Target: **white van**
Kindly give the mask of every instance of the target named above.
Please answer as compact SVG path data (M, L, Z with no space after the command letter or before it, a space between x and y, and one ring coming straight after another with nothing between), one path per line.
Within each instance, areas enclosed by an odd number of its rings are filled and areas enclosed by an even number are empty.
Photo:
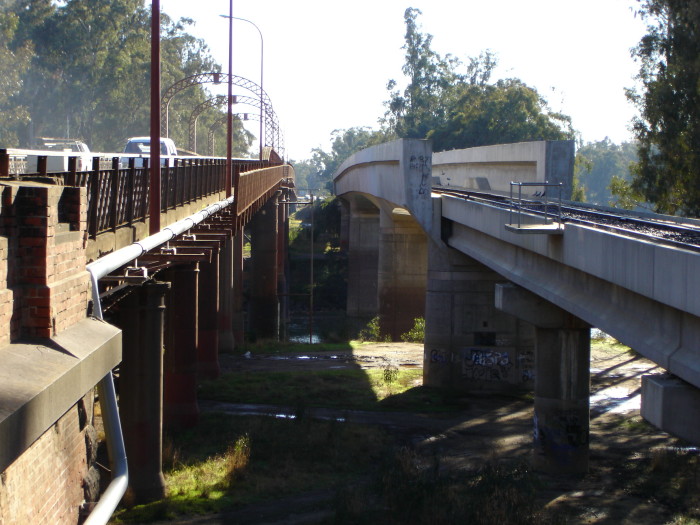
M123 153L127 155L120 158L120 164L124 167L128 167L128 159L135 156L135 167L143 167L143 158L148 158L150 155L150 137L133 137L128 139L125 147ZM168 166L172 165L171 158L177 156L177 150L173 140L169 138L161 137L160 144L161 166Z

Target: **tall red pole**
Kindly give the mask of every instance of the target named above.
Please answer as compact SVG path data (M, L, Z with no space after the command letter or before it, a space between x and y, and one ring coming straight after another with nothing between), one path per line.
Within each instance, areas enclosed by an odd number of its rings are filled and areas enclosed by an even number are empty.
M149 231L151 235L160 231L161 187L160 140L160 18L160 0L152 0L151 47L151 82L150 135L150 162L149 207Z
M228 67L228 89L227 112L227 150L226 173L225 181L226 187L226 197L230 197L232 193L232 48L233 0L230 0L229 25L229 44ZM238 200L238 195L236 192L235 199Z

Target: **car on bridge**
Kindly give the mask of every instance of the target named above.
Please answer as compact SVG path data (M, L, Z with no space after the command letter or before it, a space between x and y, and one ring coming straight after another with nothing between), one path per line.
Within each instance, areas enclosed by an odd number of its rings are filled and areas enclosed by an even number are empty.
M28 164L36 167L38 156L47 156L47 162L46 166L48 172L68 172L68 161L69 157L77 157L76 167L77 171L86 171L92 169L92 161L93 157L86 143L78 139L39 137L40 143L34 146L33 149L37 150L35 154L29 154L26 159Z
M150 157L151 137L133 137L128 139L123 152L126 155L120 158L120 164L124 167L128 167L129 158L135 157L135 167L143 167L143 159ZM171 163L170 158L177 156L177 149L172 139L165 137L160 137L160 144L161 166L169 166Z

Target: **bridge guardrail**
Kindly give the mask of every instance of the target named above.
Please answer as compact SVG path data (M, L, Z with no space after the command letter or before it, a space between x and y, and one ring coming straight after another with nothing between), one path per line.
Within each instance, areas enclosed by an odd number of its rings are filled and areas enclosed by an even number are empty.
M546 182L510 182L510 197L509 224L506 224L506 229L519 233L539 233L543 232L552 233L563 233L563 224L561 218L562 183L551 183ZM541 223L533 223L531 219L527 224L523 224L523 212L539 210L543 210ZM552 204L556 205L557 214L549 212L550 202L547 192L548 188L556 188L558 192L558 199L552 200ZM522 192L523 187L543 187L542 191L527 196L525 201ZM514 187L518 188L517 199L513 193ZM517 223L512 222L514 212L517 216ZM532 196L544 199L540 201L532 200Z
M44 169L33 173L12 173L14 153L0 149L0 180L31 180L60 185L86 187L88 204L88 235L94 239L102 232L113 231L122 226L145 220L148 216L149 159L144 159L143 166L136 167L134 158L130 158L128 167L120 166L120 156L113 156L110 162L105 163L105 157L94 157L93 164L97 169L86 171L78 171L75 157L69 157L69 172L48 172ZM161 213L225 190L225 175L226 159L219 157L185 157L174 159L174 165L161 168ZM281 185L284 180L293 176L293 169L288 165L270 166L271 162L247 159L232 159L233 173L241 173L237 206L238 215L252 215L262 199L267 200Z

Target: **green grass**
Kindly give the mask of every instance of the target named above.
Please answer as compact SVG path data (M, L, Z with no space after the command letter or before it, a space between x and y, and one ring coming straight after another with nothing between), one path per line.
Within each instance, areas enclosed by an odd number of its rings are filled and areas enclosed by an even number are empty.
M438 390L420 386L422 379L422 369L397 369L394 374L387 374L387 369L344 369L340 370L285 372L239 372L227 374L216 380L203 383L199 394L201 398L234 403L251 403L284 405L298 407L321 407L366 410L424 411L447 410L442 404L442 394Z
M591 339L591 350L599 351L609 355L629 354L631 358L636 355L636 352L632 349L613 338Z
M391 443L385 431L379 428L343 423L305 419L287 420L259 417L234 417L217 414L205 414L196 428L169 436L164 456L167 499L149 504L133 506L127 505L115 514L115 522L142 522L171 519L176 515L214 513L262 501L273 501L286 496L323 488L331 488L372 470Z
M349 353L368 343L358 341L354 341L334 343L328 343L314 344L291 342L281 342L269 340L270 341L257 341L254 343L247 343L240 348L238 353L242 354L248 351L254 354L258 353L265 354L272 354L293 353L297 354L310 353L318 354L319 353Z

